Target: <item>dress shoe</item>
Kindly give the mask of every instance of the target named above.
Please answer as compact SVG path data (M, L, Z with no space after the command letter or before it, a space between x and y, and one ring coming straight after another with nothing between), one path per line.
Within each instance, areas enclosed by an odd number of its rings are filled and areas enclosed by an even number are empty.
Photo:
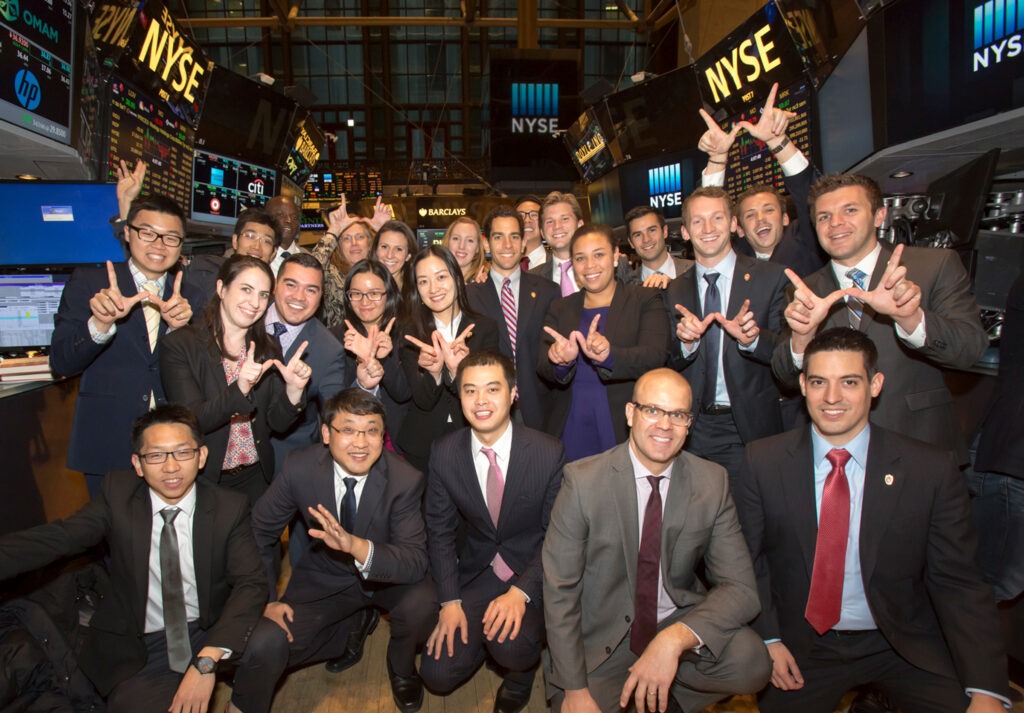
M373 607L368 607L362 611L361 619L357 627L349 633L344 655L329 661L324 665L327 671L333 673L339 673L357 664L363 656L365 641L374 630L379 622L381 614Z
M849 709L849 713L889 713L894 710L894 706L890 703L885 695L879 689L872 687L865 687L860 690L851 704Z
M528 704L532 693L532 688L528 688L524 691L518 692L510 688L503 682L498 691L494 702L493 713L518 713L524 709Z
M391 672L389 665L388 670L394 702L399 710L405 713L415 713L420 710L423 703L424 695L423 681L415 671L412 676L406 677L397 675Z

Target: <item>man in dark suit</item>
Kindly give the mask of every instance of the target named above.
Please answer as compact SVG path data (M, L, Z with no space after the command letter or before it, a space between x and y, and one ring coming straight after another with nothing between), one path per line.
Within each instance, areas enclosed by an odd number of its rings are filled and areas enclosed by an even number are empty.
M193 711L205 709L214 687L217 662L227 654L240 655L266 601L267 589L249 519L248 500L242 495L195 480L207 456L195 417L183 406L164 404L136 419L132 432L134 472L110 472L102 483L102 490L78 512L68 518L0 538L0 579L5 579L106 542L110 552L111 581L87 627L78 665L108 700L108 711Z
M543 545L544 601L550 657L549 686L553 711L617 712L635 702L638 713L665 711L672 700L685 711L697 711L733 693L752 693L765 685L771 671L767 652L754 631L743 625L759 612L754 574L728 489L726 472L719 466L681 451L692 419L690 390L684 378L670 369L655 369L639 379L625 413L630 426L628 441L604 453L568 464Z
M417 711L422 704L422 683L415 671L415 657L428 636L437 607L435 588L427 573L426 537L420 508L424 485L422 474L383 447L384 407L376 397L360 389L345 389L326 402L321 430L324 446L313 445L292 452L253 512L253 529L265 566L272 597L239 665L230 709L250 713L269 712L275 687L285 669L340 657L346 648L351 615L371 606L390 612L391 634L386 660L396 705L403 711ZM274 553L281 531L297 513L305 517L310 535L323 543L310 549L296 565L282 598L275 597L278 572Z
M1006 662L992 592L974 561L977 541L970 523L967 493L953 454L868 423L872 399L883 390L884 374L877 372L878 352L865 334L847 327L824 331L806 347L801 385L813 425L753 443L748 448L736 498L744 533L754 558L763 612L753 625L766 642L773 661L772 686L766 690L759 705L765 713L812 713L833 711L848 688L873 682L906 713L1000 711L1007 700Z
M877 240L876 230L886 217L880 190L872 179L854 174L839 174L825 177L816 183L810 195L820 243L832 258L829 264L803 281L793 273L790 278L797 290L784 314L790 331L780 339L772 360L773 373L785 384L795 387L801 368L804 349L819 330L841 326L854 326L873 340L879 352L879 369L887 378L886 388L874 404L872 420L879 425L941 447L956 448L961 463L967 463L966 445L941 368L967 368L976 362L988 344L968 275L955 252L945 249L892 247Z
M687 450L727 468L733 486L746 443L782 431L779 392L772 377L770 365L781 324L786 282L782 267L734 253L730 238L737 221L731 212L729 195L719 187L695 189L683 204L683 234L694 246L696 266L673 281L664 295L671 314L681 316L675 327L676 343L672 350L672 364L688 378L695 397L695 418Z
M105 472L129 468L132 446L128 436L133 420L164 400L158 361L158 343L169 330L184 326L192 318L197 292L186 282L177 268L185 233L185 214L179 205L163 195L134 200L122 232L131 257L126 262L104 267L78 267L63 290L51 343L50 363L54 372L66 377L82 374L68 454L68 468L83 472L91 496L99 493Z
M640 259L641 264L631 267L620 258L620 268L617 272L617 277L627 284L641 284L646 287L665 288L674 279L693 266L693 261L670 255L667 248L668 226L662 213L649 206L641 205L630 209L625 216L627 235L630 244Z
M420 673L430 689L446 694L469 679L488 655L500 668L505 679L494 701L494 713L516 713L527 705L544 638L542 599L541 547L555 497L560 486L565 455L559 440L518 424L512 426L510 412L516 393L515 367L506 356L479 351L464 358L458 369L457 386L468 428L449 434L435 444L431 455L425 513L431 571L442 607L421 661ZM456 549L459 529L464 529L466 542Z
M541 199L534 195L529 194L518 197L514 204L514 209L521 219L523 224L522 228L524 260L523 267L524 271L538 267L548 260L549 249L543 242L540 224Z
M491 318L498 326L500 352L512 359L517 368L517 418L531 428L542 429L545 420L548 390L537 374L535 368L540 350L545 316L552 301L560 296L558 289L550 280L520 270L520 263L523 253L522 220L516 212L506 207L498 207L487 216L484 225L491 255L491 268L488 281L467 285L466 291L470 306L474 311Z
M572 194L553 191L544 198L540 213L540 226L545 242L551 250L546 261L531 269L530 272L552 281L559 287L561 296L567 296L579 291L580 287L576 281L571 262L570 245L573 236L578 228L584 224L582 211L576 198Z

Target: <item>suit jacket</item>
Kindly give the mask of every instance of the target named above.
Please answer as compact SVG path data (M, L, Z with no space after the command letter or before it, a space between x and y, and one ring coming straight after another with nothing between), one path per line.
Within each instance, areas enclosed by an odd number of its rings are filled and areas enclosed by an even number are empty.
M625 405L631 398L635 380L648 371L665 364L669 342L668 323L659 291L634 285L618 284L613 296L607 319L599 322L598 329L611 343L611 368L598 367L599 376L606 387L608 401L617 440L624 441L626 436ZM554 339L544 331L536 370L550 389L548 418L544 431L559 435L563 432L572 402L575 365L562 374L548 358L548 351ZM583 291L553 301L545 319L545 324L564 336L579 328L585 295ZM581 352L579 359L585 359Z
M616 277L625 284L643 285L642 273L643 267L639 262L635 265L630 265L624 258L620 258L619 266L616 271ZM694 265L694 261L692 260L672 256L676 277L680 276Z
M555 438L519 424L513 424L511 456L505 477L505 487L497 526L493 523L477 477L471 445L471 429L466 428L447 435L437 442L432 450L428 474L425 516L429 540L430 571L437 584L439 601L444 602L460 598L460 590L485 572L498 553L516 574L508 583L517 586L538 606L542 596L541 547L555 499L561 484L565 456L561 442ZM465 541L457 551L457 535L463 522L465 527Z
M275 456L275 472L280 469L287 452L301 446L320 442L320 410L326 401L347 386L354 372L350 375L345 371L344 351L342 345L323 325L316 317L312 317L304 325L284 355L284 362L290 360L304 341L309 343L301 359L311 367L312 373L306 388L307 404L305 410L292 426L285 431L270 437Z
M528 270L529 273L543 278L554 283L557 287L560 279L556 279L555 272L555 262L549 251L546 261Z
M747 298L760 330L758 341L753 351L740 350L738 341L721 328L724 377L737 429L744 442L782 432L782 423L779 402L780 394L771 372L771 360L780 332L787 280L780 266L737 254L728 305L724 311L727 317L734 317ZM674 306L680 304L696 315L703 315L699 295L705 287L697 284L697 272L695 268L674 279L664 294L666 307L672 318L673 340L671 364L687 378L692 389L695 404L699 404L704 388L708 360L714 356L702 348L704 339L689 358L682 357L681 346L674 332L677 313Z
M227 258L226 255L204 254L193 256L186 268L186 278L194 287L196 291L196 301L192 306L195 314L201 317L209 301L215 292L217 278L220 270Z
M977 540L972 527L967 490L953 454L872 425L865 478L859 542L863 584L870 609L878 628L895 651L915 667L960 680L964 686L1006 693L1006 664L992 592L975 562ZM736 498L744 533L754 560L763 612L753 626L765 638L781 638L801 666L818 635L804 619L818 533L812 444L809 426L749 444Z
M587 674L602 664L628 633L635 609L636 569L640 540L635 479L627 442L604 453L567 464L543 547L544 596L551 667L550 683L563 690L587 687ZM722 651L732 633L759 612L755 577L728 487L726 471L722 467L682 451L676 459L664 508L661 554L662 575L666 589L678 608L677 619L691 628L714 655ZM702 558L706 565L705 580L712 586L708 591L695 572Z
M460 402L455 385L445 369L440 384L436 383L433 376L418 367L419 349L402 337L400 341L400 362L412 394L412 399L398 438L398 446L414 466L426 471L431 445L442 435L458 429L465 425ZM499 351L498 328L496 322L485 316L466 312L460 321L460 330L471 324L476 324L473 333L466 343L471 352L486 351Z
M187 405L197 417L209 454L201 476L216 483L220 482L222 466L227 449L232 417L238 414L254 414L252 430L264 479L269 483L274 474L274 453L270 438L271 432L285 433L306 409L305 397L295 406L288 401L283 380L274 368L270 369L247 395L242 395L237 382L227 385L220 351L206 327L190 325L171 334L163 342L160 358L161 374L169 402Z
M921 305L925 313L926 341L922 349L912 349L896 336L894 321L865 305L859 329L872 339L879 351L878 369L886 376L882 393L873 403L872 422L941 447L956 447L962 463L966 462L966 448L953 405L952 396L943 378L942 367L967 368L977 361L988 344L968 275L955 252L943 249L911 247L904 249L902 263L907 269L907 276L922 289ZM791 360L788 328L776 347L772 362L773 371L782 382L794 389L798 383L799 372ZM824 297L840 287L829 263L804 281L816 295ZM833 307L820 329L849 325L846 304L840 300ZM871 290L877 286L892 254L892 246L882 242L882 250L869 284Z
M71 517L0 538L0 580L38 568L63 557L78 554L105 540L109 546L110 590L104 594L90 622L78 662L102 695L140 670L148 659L143 639L148 588L150 546L153 515L148 485L133 472L112 472L104 478L102 492ZM193 523L193 554L200 611L199 626L207 632L206 644L230 649L237 658L262 614L268 593L250 524L248 499L243 495L196 480L197 500Z
M82 374L77 400L67 463L69 469L94 474L129 468L132 450L130 435L133 421L149 410L151 393L158 404L166 402L158 368L160 347L167 332L167 323L161 320L156 351L150 349L147 326L141 305L137 305L123 318L116 323L117 332L105 345L94 342L89 331L88 322L92 314L89 305L91 298L102 289L110 287L106 267L78 267L63 290L51 343L50 363L54 372L67 377ZM135 296L138 291L126 261L114 266L119 288L124 298ZM172 295L176 272L168 272L162 299L169 299ZM197 293L187 281L182 286L182 295L193 304Z
M553 282L527 272L521 272L517 302L518 310L516 327L517 337L516 368L518 396L517 406L524 424L537 430L543 428L547 407L548 388L538 377L535 367L541 347L544 319L552 301L560 297L559 289ZM484 282L467 285L467 295L471 309L494 320L498 328L499 350L509 358L513 357L510 339L501 306L499 291L490 277Z
M358 572L352 556L332 549L316 539L293 570L285 594L287 601L299 603L315 601L351 587L358 587L367 592L391 584L415 583L423 579L427 566L426 537L421 511L421 502L424 486L423 476L399 457L385 450L369 472L360 497L353 534L371 540L374 546L372 561L366 579ZM342 492L336 492L333 458L324 445L311 445L290 452L283 468L253 508L252 527L264 564L271 600L276 600L278 569L276 554L281 533L297 514L304 519L307 528L320 528L319 522L309 514L308 508L323 504L337 515Z

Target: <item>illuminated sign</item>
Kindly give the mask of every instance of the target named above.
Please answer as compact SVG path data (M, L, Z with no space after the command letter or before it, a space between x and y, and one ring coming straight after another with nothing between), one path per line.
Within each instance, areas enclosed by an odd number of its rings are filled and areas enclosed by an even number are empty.
M682 205L682 194L681 167L679 163L669 165L653 168L648 171L649 202L651 207L658 208Z
M1022 54L1022 30L1024 30L1024 3L1017 0L988 0L973 8L973 73L985 69L1006 59L1018 57Z
M526 133L549 134L558 130L558 116L559 86L555 83L512 83L511 95L512 134Z
M159 75L164 84L169 82L172 90L180 94L189 102L196 102L195 92L200 83L200 79L206 72L206 61L199 50L186 43L185 39L167 8L161 8L161 22L151 21L136 59L152 72ZM168 99L170 95L165 91L161 91L161 98ZM171 73L176 70L176 75L172 78Z

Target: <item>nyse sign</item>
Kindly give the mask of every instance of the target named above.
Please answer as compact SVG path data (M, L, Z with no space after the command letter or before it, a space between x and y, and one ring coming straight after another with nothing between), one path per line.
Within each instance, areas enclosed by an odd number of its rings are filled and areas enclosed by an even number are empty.
M513 83L511 91L511 106L512 110L511 129L513 134L551 134L558 131L558 116L559 86L553 83Z

